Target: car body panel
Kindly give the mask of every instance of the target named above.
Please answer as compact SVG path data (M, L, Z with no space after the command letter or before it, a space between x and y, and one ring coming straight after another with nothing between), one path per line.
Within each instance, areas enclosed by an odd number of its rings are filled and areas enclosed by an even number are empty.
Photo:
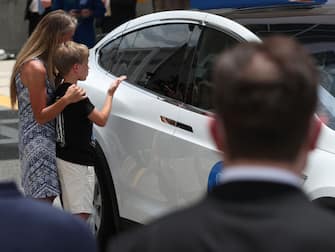
M196 118L191 118L194 112L184 109L181 101L165 98L142 88L124 81L114 95L112 112L106 127L95 127L94 131L97 140L105 153L113 178L121 217L144 223L167 212L190 203L198 199L206 192L208 176L212 166L220 160L218 153L211 144L206 126L208 117L195 112ZM149 27L165 24L195 24L201 26L212 26L225 32L239 40L250 40L259 41L258 37L253 34L243 27L225 18L217 17L212 14L190 11L173 11L152 14L130 21L113 31L104 38L91 50L89 62L91 73L86 81L81 83L87 91L88 96L97 107L101 107L109 84L115 77L113 74L109 73L98 64L99 50L110 41L129 33ZM180 126L182 122L192 123L196 134L183 134L180 130L185 131Z
M264 36L272 34L278 34L282 33L292 35L300 40L311 54L330 53L335 53L335 36L326 30L322 31L323 27L318 30L318 26L324 25L328 30L334 30L335 26L334 16L335 16L335 4L328 4L312 8L290 8L286 7L270 8L264 10L260 9L248 9L237 11L225 11L222 15L232 19L243 25L247 25L250 29L253 25L262 24L267 25L268 32L263 32ZM335 197L335 169L334 165L335 143L335 133L334 129L329 128L326 124L322 124L320 136L317 145L317 149L310 154L304 174L307 178L304 184L304 189L311 199L316 199L322 197ZM335 98L326 90L321 85L319 93L320 100L324 101L335 106ZM289 24L301 24L303 28L299 31L297 27L291 27L292 31L288 30ZM317 30L313 35L315 39L306 34L313 29ZM274 27L280 27L281 31L276 31ZM329 106L330 111L333 106ZM333 78L330 74L329 78Z
M129 80L122 83L114 96L112 112L106 127L94 127L95 135L106 156L113 179L121 217L141 223L145 223L166 213L192 203L202 197L207 190L212 171L220 163L220 154L214 145L209 134L207 126L212 112L188 103L187 99L183 100L169 99L135 84ZM298 8L290 9L286 8L235 10L231 11L223 10L221 13L225 18L204 12L186 11L174 11L150 14L130 21L110 33L97 44L90 52L90 74L88 80L82 83L92 101L98 107L102 106L108 86L115 76L104 69L98 63L99 51L109 42L137 31L168 24L191 24L196 27L201 27L198 35L195 28L188 42L192 49L197 48L201 35L207 29L214 29L224 33L239 41L260 41L257 35L240 25L228 19L230 18L242 24L263 24L280 25L288 22L313 24L317 21L323 24L334 24L330 19L334 16L333 8L323 8ZM335 141L334 130L323 124L320 138L316 150L310 155L305 173L307 178L303 187L312 199L327 196L335 197L335 183L334 164ZM185 82L192 86L196 74L191 71L189 76L185 76ZM313 50L324 50L325 44L313 43Z
M231 20L227 19L222 19L222 17L217 15L208 14L205 19L205 23L211 27L216 28L214 29L220 30L224 32L227 32L229 35L236 36L236 39L240 41L260 41L258 37L253 33L249 30L235 22ZM241 36L243 33L243 37Z
M334 153L331 153L321 149L317 149L309 156L308 163L305 171L306 179L304 184L304 188L309 197L313 200L324 197L335 197L335 185L334 181L335 175L335 171L334 167L335 161L335 157ZM322 162L319 161L322 160Z

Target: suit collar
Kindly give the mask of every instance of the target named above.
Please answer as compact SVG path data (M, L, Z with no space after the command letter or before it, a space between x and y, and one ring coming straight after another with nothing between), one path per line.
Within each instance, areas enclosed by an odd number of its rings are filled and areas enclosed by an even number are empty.
M237 181L233 182L228 182L217 186L209 193L209 197L212 197L223 200L244 202L248 201L261 200L267 200L276 197L280 197L295 194L301 194L302 196L307 198L303 192L298 187L286 184L273 182L263 181Z
M279 167L271 166L239 165L237 166L232 166L224 168L220 175L220 183L224 183L238 181L260 181L281 183L295 186L300 188L303 182L302 178L298 177L297 175L290 171L286 169Z

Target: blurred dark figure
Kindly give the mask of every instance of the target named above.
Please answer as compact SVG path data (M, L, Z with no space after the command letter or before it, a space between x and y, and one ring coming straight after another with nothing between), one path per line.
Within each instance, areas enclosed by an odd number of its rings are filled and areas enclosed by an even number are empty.
M103 33L107 33L109 32L118 26L136 17L136 0L101 0L105 3L108 15L107 15L103 18L101 26L102 32Z
M154 11L174 10L183 9L189 9L189 1L191 0L153 0L153 7Z
M22 195L14 183L8 182L0 182L0 221L1 225L0 236L1 251L12 252L17 251L46 252L73 252L77 251L84 252L97 252L95 240L87 225L79 219L72 216L71 215L44 202L26 198Z
M186 251L201 252L207 251L262 252L313 252L317 251L330 252L335 251L335 219L333 215L311 203L301 188L302 182L302 174L309 152L315 148L321 125L320 121L313 116L317 104L318 72L314 63L303 47L293 40L285 37L269 37L262 43L252 42L241 44L221 55L216 63L213 71L215 115L210 119L209 128L212 138L221 152L225 165L219 185L210 191L206 197L195 205L162 218L149 225L120 236L111 242L109 251L156 252Z
M69 14L77 19L78 23L73 39L76 42L84 44L89 48L91 48L95 45L96 41L95 20L97 18L102 18L104 15L106 10L101 0L52 0L52 10L56 10L61 9L69 13Z
M43 18L44 15L51 11L52 0L27 0L26 2L25 15L25 20L28 20L29 24L28 28L28 32L29 36L31 35L39 21Z

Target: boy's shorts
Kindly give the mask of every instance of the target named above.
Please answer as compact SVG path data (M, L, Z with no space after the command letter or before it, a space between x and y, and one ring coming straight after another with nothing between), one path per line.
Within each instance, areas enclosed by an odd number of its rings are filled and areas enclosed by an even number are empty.
M57 157L57 163L59 178L61 186L63 206L64 210L65 210L74 214L85 213L92 214L93 210L93 196L95 180L94 166L89 166L72 163L61 159Z

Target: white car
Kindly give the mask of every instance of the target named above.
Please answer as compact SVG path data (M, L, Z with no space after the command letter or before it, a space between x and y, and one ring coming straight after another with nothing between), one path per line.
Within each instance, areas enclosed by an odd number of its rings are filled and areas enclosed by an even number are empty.
M90 71L88 79L82 84L91 100L97 107L101 107L104 101L107 89L116 76L127 75L128 79L121 84L114 97L112 112L106 127L94 127L98 153L96 172L98 183L95 201L97 211L96 220L100 242L105 242L106 237L113 233L117 232L129 223L145 223L175 209L190 204L204 195L210 187L215 185L217 176L222 165L219 154L211 140L207 127L208 119L212 112L210 71L213 60L221 51L241 41L260 41L259 37L241 25L224 17L204 12L188 11L169 11L142 16L122 25L108 34L91 50L89 59ZM305 188L312 199L323 199L335 197L335 126L332 122L335 112L334 90L335 64L335 25L333 9L318 7L305 9L289 8L256 9L225 11L219 14L227 16L247 26L258 34L265 35L279 32L293 35L302 41L316 56L324 73L320 95L323 115L327 116L329 127L324 125L318 147L311 155L306 172ZM324 19L317 19L326 12Z

